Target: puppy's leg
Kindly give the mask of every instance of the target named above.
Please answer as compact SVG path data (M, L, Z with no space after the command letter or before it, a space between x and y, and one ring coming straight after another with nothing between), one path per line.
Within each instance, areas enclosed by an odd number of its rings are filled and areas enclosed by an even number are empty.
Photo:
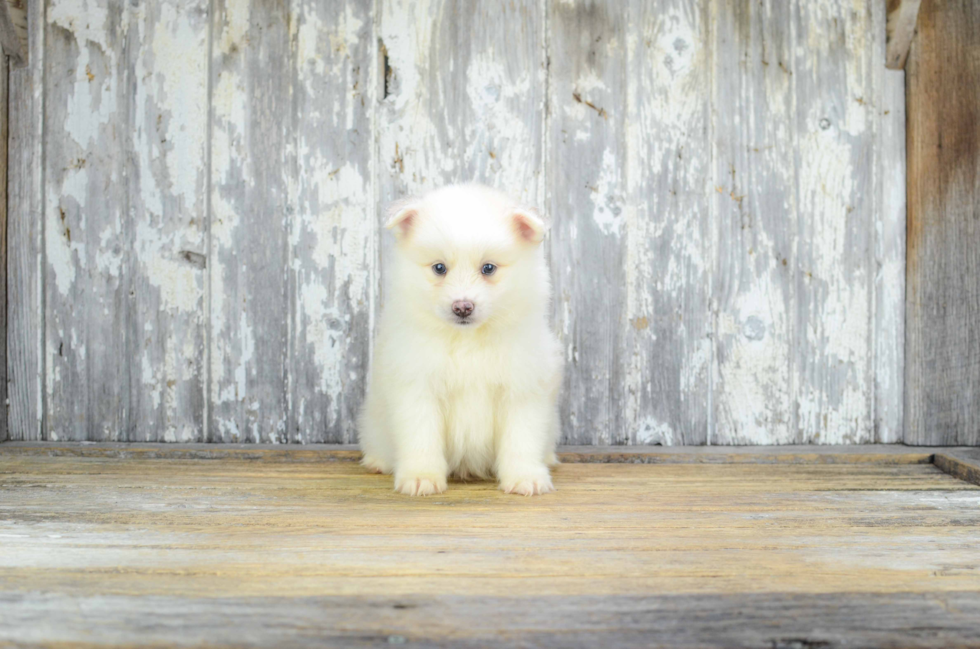
M387 439L384 423L385 419L380 400L372 389L368 394L365 406L359 421L359 442L363 455L361 464L373 473L391 473L393 469L391 457L393 453L390 440Z
M528 496L548 493L554 491L546 460L553 457L551 421L551 406L546 398L527 396L517 396L505 399L501 404L499 426L497 432L495 466L500 488L505 492Z
M444 423L438 400L424 389L413 389L406 387L395 399L391 425L397 451L394 474L395 480L395 490L406 495L423 496L441 493L447 489L448 465L445 456L443 433Z

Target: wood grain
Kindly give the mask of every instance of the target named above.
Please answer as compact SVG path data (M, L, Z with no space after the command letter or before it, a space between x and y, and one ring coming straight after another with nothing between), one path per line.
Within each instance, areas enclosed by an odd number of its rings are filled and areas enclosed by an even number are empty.
M444 496L412 500L392 493L389 477L367 474L355 463L272 463L231 460L151 460L10 455L0 446L0 529L5 545L0 560L0 642L40 645L82 636L91 644L266 643L296 646L322 641L388 641L389 636L425 643L524 643L607 633L618 642L709 643L726 646L788 646L796 636L829 643L866 636L869 644L905 633L903 645L944 646L978 632L980 489L927 465L639 465L567 464L556 469L557 494L533 500L506 496L487 483L453 484Z
M8 119L9 132L7 166L7 297L6 308L7 342L6 383L9 408L6 412L9 436L13 439L36 440L42 437L43 397L43 347L44 333L42 301L43 231L42 177L44 33L43 9L41 3L30 3L29 8L30 49L29 66L9 70L10 97Z
M794 32L798 44L794 59L796 189L799 229L794 279L796 286L793 374L798 442L833 443L865 443L873 440L874 384L874 343L875 215L881 211L875 176L880 153L878 95L884 73L876 37L885 20L883 2L854 3L843 0L797 3Z
M347 0L323 1L301 0L291 5L291 44L294 60L291 85L289 199L289 303L290 323L288 361L288 441L350 443L356 439L355 425L363 394L372 337L378 235L372 173L374 168L373 110L378 99L376 91L376 38L370 3Z
M870 445L689 446L559 446L558 457L562 463L659 464L849 464L929 464L937 451L956 453L969 449L947 447L935 448L876 444ZM53 457L67 456L93 458L148 459L227 459L269 462L357 462L361 458L356 445L312 444L285 446L274 444L199 444L48 442L9 442L2 448L1 454Z
M26 65L28 61L27 14L26 0L4 0L0 5L0 46L2 46L2 53L8 57L12 66L22 67Z
M64 74L48 74L45 85L45 117L52 126L44 143L46 199L45 216L46 433L53 439L193 441L203 439L203 357L206 328L203 266L206 227L207 5L199 0L184 2L149 2L136 7L108 2L93 6L91 13L81 13L73 1L48 4L47 55Z
M133 234L121 258L133 277L132 316L133 354L140 368L130 375L130 415L133 427L120 432L122 438L134 441L204 441L204 413L207 327L206 292L207 285L208 71L209 3L205 0L157 0L142 3L129 22L132 77L130 166L128 170L128 218Z
M714 30L714 90L712 221L715 225L711 258L713 265L712 303L715 308L712 405L714 422L710 443L727 444L792 443L798 439L794 416L794 352L797 348L793 314L797 288L793 280L797 232L801 218L797 211L795 150L793 5L776 0L750 4L720 3Z
M545 207L541 202L546 68L543 7L537 2L524 0L502 4L488 1L435 0L428 2L384 0L380 3L378 88L380 103L377 120L379 193L383 203L450 183L476 180L504 190L533 207Z
M210 331L208 442L287 442L289 334L289 247L290 148L292 56L289 26L289 5L279 2L224 0L213 3L211 73L212 77L210 159L209 305Z
M626 443L631 435L622 405L627 398L627 357L623 354L629 325L625 291L629 278L626 267L628 231L625 184L627 162L626 133L627 44L629 19L616 2L596 1L570 3L553 0L548 7L549 76L548 81L548 211L555 217L550 236L550 254L554 292L553 317L565 358L561 414L563 441L576 444Z
M936 466L945 472L959 479L975 484L980 485L980 449L974 448L955 448L953 449L946 449L934 455L933 462Z
M884 74L879 103L876 109L880 116L878 174L880 200L875 222L876 268L874 284L875 304L875 321L874 325L875 441L881 443L902 442L904 427L904 383L905 321L904 316L906 237L906 140L905 73L891 71Z
M54 0L46 5L44 100L44 304L45 434L51 440L123 439L134 423L130 392L141 333L133 327L135 286L131 265L135 223L129 218L127 182L132 123L129 109L132 72L127 50L129 13L126 4L101 0L93 4L90 16L72 0Z
M904 68L912 40L915 35L917 18L921 0L887 0L887 34L886 67L897 70Z
M913 43L907 70L908 126L908 226L906 317L905 442L912 444L980 444L980 139L976 126L980 117L980 59L975 55L980 47L980 1L925 2L920 12L918 36Z
M673 2L650 3L636 0L629 5L627 32L626 146L627 154L625 221L626 312L621 326L625 346L617 352L624 366L624 388L612 394L624 410L622 437L631 444L704 444L713 425L709 409L713 344L710 306L711 200L706 187L711 176L710 102L705 101L704 89L710 87L713 75L710 38L711 22L705 2L684 0Z
M9 93L8 76L8 68L0 58L0 401L4 406L0 422L0 442L6 441L9 437L8 403L7 368L7 282L7 180L9 119L8 108Z
M681 647L782 649L848 647L974 647L980 596L975 591L935 594L912 593L807 595L785 594L603 596L486 597L435 594L419 598L397 596L277 598L273 597L209 598L204 606L195 600L163 596L129 598L124 596L0 595L0 605L10 612L0 624L0 638L8 642L29 639L32 647L62 647L98 628L93 646L136 647L167 646L178 640L213 647L385 647L407 643L414 647L608 647L612 648ZM159 621L163 617L180 621L180 630ZM69 615L76 607L86 611L85 616Z

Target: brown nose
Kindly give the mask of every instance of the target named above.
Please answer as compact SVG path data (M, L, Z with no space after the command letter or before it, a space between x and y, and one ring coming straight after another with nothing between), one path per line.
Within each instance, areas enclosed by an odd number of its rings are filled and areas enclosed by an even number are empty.
M454 314L461 318L465 318L472 314L475 307L473 303L468 301L458 300L453 302L452 307Z

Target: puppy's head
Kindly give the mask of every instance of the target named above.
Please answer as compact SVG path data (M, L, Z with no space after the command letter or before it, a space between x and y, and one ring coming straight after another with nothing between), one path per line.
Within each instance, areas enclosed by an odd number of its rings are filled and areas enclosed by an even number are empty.
M442 188L419 199L409 199L392 205L386 225L396 236L398 261L394 268L393 287L399 299L410 308L443 324L462 329L476 329L491 322L518 319L529 311L543 309L541 302L547 300L547 279L540 247L546 228L545 222L533 210L522 207L499 192L479 185L459 185Z

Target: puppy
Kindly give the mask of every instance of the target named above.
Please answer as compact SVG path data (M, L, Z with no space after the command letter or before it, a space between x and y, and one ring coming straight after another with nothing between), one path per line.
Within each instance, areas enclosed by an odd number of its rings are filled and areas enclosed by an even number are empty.
M371 371L367 396L360 421L360 441L366 467L376 472L393 473L395 490L408 495L424 496L444 492L450 475L463 480L496 478L502 491L529 496L554 490L548 467L558 462L554 453L559 431L557 399L561 378L561 359L557 339L547 325L551 287L541 244L547 225L538 215L491 188L470 184L444 187L419 199L410 199L392 206L385 227L394 233L396 245Z

